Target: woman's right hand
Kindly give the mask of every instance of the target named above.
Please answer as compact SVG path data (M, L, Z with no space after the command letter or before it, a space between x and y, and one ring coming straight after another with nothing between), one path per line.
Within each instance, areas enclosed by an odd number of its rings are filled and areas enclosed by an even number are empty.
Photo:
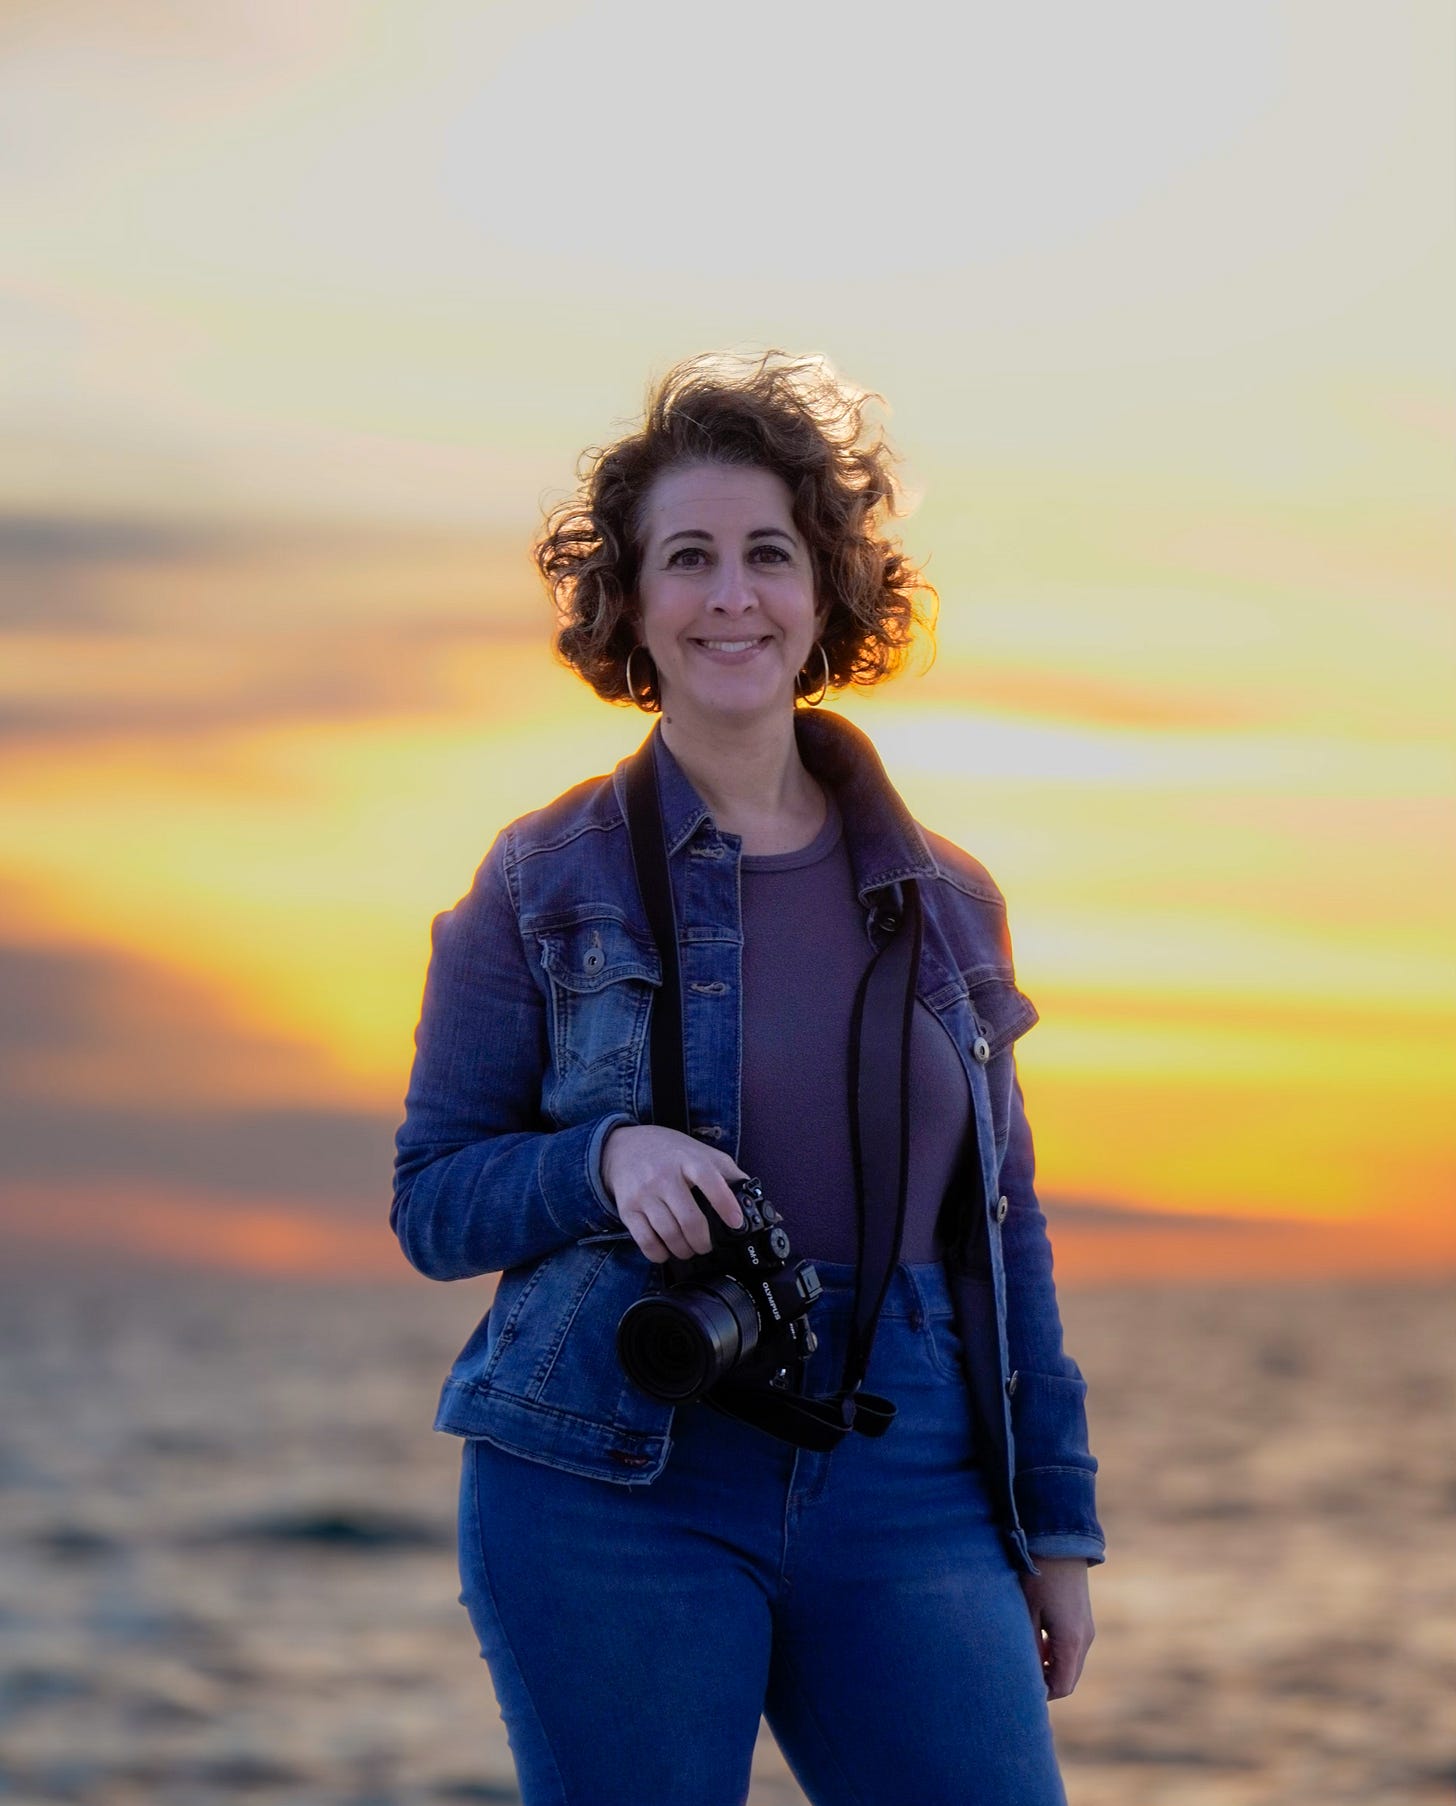
M744 1217L728 1181L749 1177L729 1156L684 1133L665 1127L646 1125L620 1125L609 1134L603 1146L601 1165L603 1186L624 1226L647 1259L660 1264L671 1256L682 1259L709 1252L712 1246L709 1224L689 1187L696 1187L720 1217L732 1227L740 1227Z

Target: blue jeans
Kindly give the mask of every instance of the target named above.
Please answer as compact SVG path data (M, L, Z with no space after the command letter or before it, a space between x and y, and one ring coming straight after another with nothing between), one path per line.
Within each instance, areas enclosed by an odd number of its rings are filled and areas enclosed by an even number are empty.
M1035 1631L978 1469L958 1338L943 1268L934 1262L896 1268L878 1325L865 1388L893 1399L899 1414L882 1439L853 1433L829 1453L805 1452L700 1404L678 1409L668 1466L651 1486L631 1487L573 1475L469 1438L463 1446L459 1523L461 1596L491 1674L526 1806L743 1806L761 1715L814 1806L1064 1806ZM811 1316L820 1344L810 1362L809 1390L824 1394L839 1382L853 1307L854 1267L815 1262L826 1292Z

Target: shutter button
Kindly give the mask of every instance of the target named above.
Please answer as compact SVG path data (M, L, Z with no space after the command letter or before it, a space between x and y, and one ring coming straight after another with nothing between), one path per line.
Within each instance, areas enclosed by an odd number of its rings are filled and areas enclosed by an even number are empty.
M989 1060L990 1052L989 1043L984 1035L977 1035L972 1045L972 1055L978 1063L984 1064Z
M998 1224L1003 1223L1007 1215L1009 1206L1007 1196L1003 1194L998 1197L995 1209L995 1219Z

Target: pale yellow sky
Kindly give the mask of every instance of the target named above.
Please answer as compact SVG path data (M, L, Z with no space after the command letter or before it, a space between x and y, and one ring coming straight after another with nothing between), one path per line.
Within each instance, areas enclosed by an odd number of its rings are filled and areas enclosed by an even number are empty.
M887 30L879 8L742 4L730 14L661 5L423 4L172 8L57 4L9 19L0 90L10 151L0 175L8 339L6 492L38 501L245 511L251 508L515 524L562 475L562 456L638 406L646 371L701 345L746 341L818 346L887 397L917 469L1135 472L1196 493L1411 507L1439 502L1451 395L1452 11L1446 4L1071 4L945 9L911 0Z

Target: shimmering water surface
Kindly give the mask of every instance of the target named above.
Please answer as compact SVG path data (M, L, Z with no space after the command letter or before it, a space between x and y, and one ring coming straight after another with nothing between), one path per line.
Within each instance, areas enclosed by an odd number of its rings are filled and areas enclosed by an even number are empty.
M0 1285L4 1380L0 1473L0 1798L97 1806L458 1806L517 1797L489 1680L457 1598L452 1522L460 1445L429 1428L442 1373L489 1298L489 1283L321 1286L183 1273L12 1271ZM1052 1709L1072 1806L1316 1806L1456 1802L1456 1290L1313 1288L1083 1291L1063 1297L1069 1342L1085 1369L1111 1557L1092 1577L1099 1632L1079 1693ZM755 1765L754 1806L803 1799L764 1728Z

